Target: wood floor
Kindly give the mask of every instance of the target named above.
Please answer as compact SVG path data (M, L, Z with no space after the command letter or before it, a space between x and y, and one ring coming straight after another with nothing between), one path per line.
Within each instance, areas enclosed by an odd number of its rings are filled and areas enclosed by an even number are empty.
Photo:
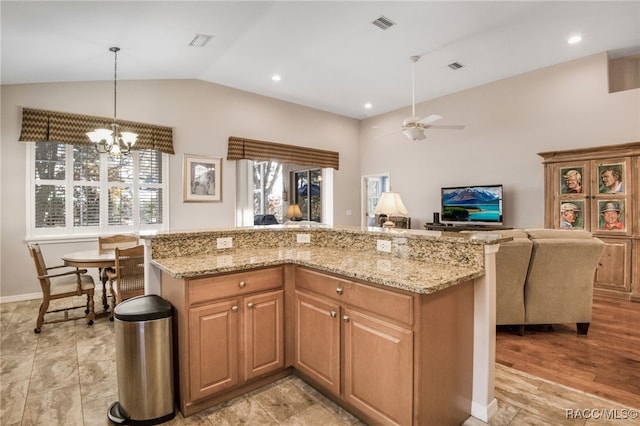
M576 324L554 325L552 332L543 326L528 326L524 336L518 336L513 328L499 327L497 334L496 361L501 364L524 372L623 404L631 408L640 408L640 303L595 296L593 307L593 319L587 335L576 335Z

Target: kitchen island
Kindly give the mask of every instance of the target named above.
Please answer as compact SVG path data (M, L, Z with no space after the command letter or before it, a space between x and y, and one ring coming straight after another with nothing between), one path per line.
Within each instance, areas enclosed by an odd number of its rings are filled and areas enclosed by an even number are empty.
M144 238L150 267L147 292L159 294L171 302L175 309L179 407L187 416L295 372L305 380L370 424L460 424L471 414L486 421L496 409L493 394L493 359L491 289L495 292L493 254L502 240L493 237L478 239L470 235L444 235L439 232L349 228L259 227L160 234Z

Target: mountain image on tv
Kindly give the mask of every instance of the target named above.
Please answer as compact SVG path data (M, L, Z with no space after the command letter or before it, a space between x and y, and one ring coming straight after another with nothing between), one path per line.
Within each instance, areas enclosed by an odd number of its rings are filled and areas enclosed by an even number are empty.
M480 221L499 222L502 218L502 186L474 186L476 187L443 188L442 193L442 215L444 220L465 221Z
M500 201L500 194L495 191L491 192L490 190L479 187L472 188L463 188L444 193L443 198L445 205L456 205L479 204L498 204Z

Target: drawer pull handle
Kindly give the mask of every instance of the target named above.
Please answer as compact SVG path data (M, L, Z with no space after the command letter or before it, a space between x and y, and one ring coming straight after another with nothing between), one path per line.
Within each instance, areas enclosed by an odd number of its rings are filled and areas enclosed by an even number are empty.
M238 307L237 306L233 306L231 309L232 312L236 312L238 311Z
M337 316L337 312L335 311L330 311L330 315L333 319L334 318Z
M239 284L240 289L241 288L245 288L246 287L246 283L245 281L241 281Z
M344 288L339 287L337 288L336 289L336 293L340 295L342 295L344 290L342 289Z
M250 303L247 304L247 307L250 309L254 307L254 304L250 302Z
M348 323L350 321L350 317L346 315L343 316L343 321Z

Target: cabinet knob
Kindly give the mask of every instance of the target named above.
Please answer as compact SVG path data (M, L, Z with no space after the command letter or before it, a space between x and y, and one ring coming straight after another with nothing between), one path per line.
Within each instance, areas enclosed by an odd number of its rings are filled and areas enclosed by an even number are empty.
M340 295L342 295L344 290L342 289L344 288L339 287L337 288L336 289L336 293Z
M231 309L232 312L236 312L238 311L238 307L237 306L233 306Z
M343 320L344 322L348 322L350 321L350 317L346 315L343 316Z
M335 311L330 311L330 315L333 319L334 318L337 316L337 312Z
M247 304L247 307L250 309L254 307L254 303L251 303L251 302Z
M241 281L239 284L239 287L242 288L246 287L246 283L245 281Z

